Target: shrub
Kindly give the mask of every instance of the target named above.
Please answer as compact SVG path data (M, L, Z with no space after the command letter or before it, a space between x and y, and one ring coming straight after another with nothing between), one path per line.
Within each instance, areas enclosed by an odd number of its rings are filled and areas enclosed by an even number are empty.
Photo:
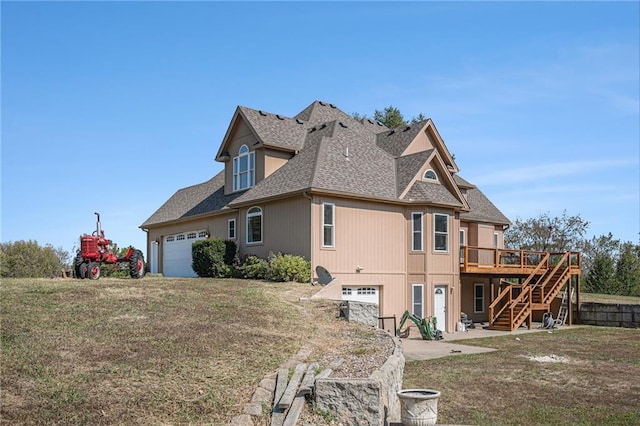
M311 281L311 267L310 262L303 257L279 253L275 256L272 252L269 257L269 274L268 279L275 281L294 281L303 283Z
M231 240L225 240L225 250L223 260L225 264L231 266L238 263L236 258L237 252L237 245L235 241Z
M192 246L192 268L199 277L228 277L231 273L231 268L226 265L224 261L224 255L226 251L226 246L225 241L219 238L195 241Z
M67 268L67 264L69 259L69 254L61 248L57 249L48 244L43 247L39 245L37 241L24 241L20 241L4 243L0 243L0 276L5 277L13 277L32 278L43 277L47 278L52 277L59 276L62 270Z
M254 255L247 255L243 257L240 265L237 269L239 273L240 277L250 279L267 279L269 271L269 265L267 261L258 257Z

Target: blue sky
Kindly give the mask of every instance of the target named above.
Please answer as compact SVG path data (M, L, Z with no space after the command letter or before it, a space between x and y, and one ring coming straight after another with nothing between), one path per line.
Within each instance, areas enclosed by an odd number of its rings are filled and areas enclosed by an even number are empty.
M578 214L590 223L589 236L612 232L616 238L637 242L640 224L640 66L640 11L638 2L603 3L395 2L316 3L122 2L1 2L2 35L2 170L1 241L33 239L72 251L80 234L94 230L94 211L100 212L107 235L121 246L145 247L145 234L138 227L179 188L206 181L222 168L213 159L237 104L291 117L316 99L334 103L345 112L367 114L392 104L410 118L421 113L432 118L466 179L478 185L511 220L545 214Z

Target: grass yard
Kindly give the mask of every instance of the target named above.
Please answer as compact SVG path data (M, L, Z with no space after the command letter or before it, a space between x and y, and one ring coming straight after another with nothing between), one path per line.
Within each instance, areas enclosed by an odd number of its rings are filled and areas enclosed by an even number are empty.
M122 279L79 280L3 279L0 293L1 319L1 402L0 421L4 424L224 424L232 415L239 414L259 380L298 351L306 339L315 333L315 326L298 306L298 297L313 294L312 286L301 284L273 284L250 282L245 280L167 279L148 277L142 280Z
M550 333L545 332L525 334L516 336L505 336L461 341L457 343L496 348L496 352L406 363L403 388L427 388L439 390L442 394L438 407L438 423L486 425L640 425L640 329L629 329L579 326Z

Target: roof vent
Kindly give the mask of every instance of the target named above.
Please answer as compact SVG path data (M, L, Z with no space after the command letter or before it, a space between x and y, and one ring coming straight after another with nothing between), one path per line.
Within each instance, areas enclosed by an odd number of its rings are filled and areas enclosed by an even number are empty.
M318 103L322 106L326 106L326 103L322 102L323 101L318 101Z
M327 127L327 125L328 124L324 123L320 126L320 129L323 129Z
M267 113L266 113L261 110L258 111L260 115L265 116L267 116Z
M317 130L316 126L312 127L309 131L309 133L312 133Z
M402 131L405 132L411 129L411 126L408 126Z
M284 120L284 117L283 117L278 114L276 114L276 117L280 120Z
M296 122L299 124L303 124L304 122L302 120L298 119L296 119Z
M374 124L374 123L371 119L367 119L367 120L370 124Z
M383 126L383 123L379 122L381 121L376 121L376 124L379 126Z
M391 130L387 135L388 136L390 136L394 134L395 132L395 130Z
M341 122L339 122L339 125L344 128L348 128L348 126Z
M330 107L335 109L336 107L334 104L330 103L329 105Z

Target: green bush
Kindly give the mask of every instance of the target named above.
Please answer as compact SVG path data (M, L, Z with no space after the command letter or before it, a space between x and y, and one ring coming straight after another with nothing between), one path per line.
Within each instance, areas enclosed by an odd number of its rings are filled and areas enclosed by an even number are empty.
M224 261L224 256L226 252L226 246L225 241L219 238L195 241L192 246L192 268L199 277L227 277L231 275L231 269Z
M237 268L238 276L242 278L253 279L267 279L269 272L269 265L267 261L258 257L254 255L248 255L243 257L243 259L240 264Z
M47 278L60 276L62 270L67 269L69 260L69 254L61 248L55 248L49 244L43 247L39 245L37 241L20 241L4 243L0 243L0 277L38 278L37 277Z
M231 266L237 263L237 257L236 259L237 251L237 245L235 241L231 240L225 240L225 250L223 259L225 264Z
M268 279L275 281L286 282L284 281L310 282L311 278L311 267L310 262L303 257L279 253L275 256L272 252L269 257L269 272Z

